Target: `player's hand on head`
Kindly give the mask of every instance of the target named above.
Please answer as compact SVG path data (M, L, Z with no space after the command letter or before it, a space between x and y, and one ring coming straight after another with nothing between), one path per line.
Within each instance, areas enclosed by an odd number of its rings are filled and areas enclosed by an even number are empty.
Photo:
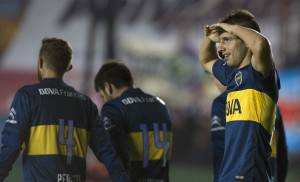
M218 31L219 35L223 32L229 32L230 34L229 27L230 25L226 23L216 23L211 25L210 24L209 29L216 30Z
M211 41L216 43L219 42L219 38L220 32L221 34L220 28L216 27L212 27L208 25L206 26L205 27L205 36L211 40Z

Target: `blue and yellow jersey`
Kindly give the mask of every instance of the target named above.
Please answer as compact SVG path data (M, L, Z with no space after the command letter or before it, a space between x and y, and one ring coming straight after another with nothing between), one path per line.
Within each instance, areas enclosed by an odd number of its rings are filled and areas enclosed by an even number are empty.
M24 181L63 182L63 181L84 182L85 180L87 147L90 146L98 158L105 163L113 177L114 181L127 181L125 170L120 160L117 159L116 154L110 142L109 137L103 126L98 115L98 111L96 105L87 97L81 94L66 84L60 79L44 79L40 83L33 85L25 86L17 91L12 104L9 115L2 132L2 145L0 155L0 182L7 176L21 149L23 152L23 163Z
M172 139L171 121L165 104L160 98L149 95L138 89L130 89L126 91L119 97L110 101L103 105L101 112L101 118L104 124L105 129L109 132L114 145L117 152L122 159L129 172L132 181L135 182L141 181L164 182L169 182L169 160L171 159Z
M225 112L226 96L227 96L226 92L224 92L221 94L213 100L211 112L211 139L212 143L213 161L213 165L214 181L217 182L221 165L223 159L225 138Z
M278 92L275 69L271 72L267 78L263 78L259 72L255 71L251 64L248 65L240 69L234 69L226 65L223 60L218 60L213 66L213 74L223 85L227 86L226 112L225 149L222 166L221 173L219 177L219 181L268 181L271 177L271 169L269 160L271 153L270 141L275 123L275 113L276 103L278 99Z
M274 182L284 182L286 178L288 165L288 156L286 140L284 126L280 110L278 106L277 106L276 110L275 129L272 136L271 141L271 146L272 150L271 157L272 177Z

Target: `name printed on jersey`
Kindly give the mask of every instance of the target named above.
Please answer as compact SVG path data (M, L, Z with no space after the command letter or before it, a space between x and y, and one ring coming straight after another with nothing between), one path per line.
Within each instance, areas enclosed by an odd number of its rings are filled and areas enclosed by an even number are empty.
M156 100L156 98L152 97L128 97L124 99L122 99L122 103L126 105L137 103L154 103Z
M57 182L81 182L80 175L73 175L65 173L59 173L61 174L57 174Z
M53 88L41 88L39 89L38 90L39 94L42 95L55 95L68 97L72 97L79 98L83 100L87 99L82 95L76 92L73 92L68 90Z

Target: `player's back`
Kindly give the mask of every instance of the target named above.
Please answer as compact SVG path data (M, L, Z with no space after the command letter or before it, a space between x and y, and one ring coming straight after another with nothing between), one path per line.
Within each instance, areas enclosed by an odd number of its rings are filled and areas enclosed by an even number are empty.
M169 181L168 170L169 172L169 162L171 155L172 141L171 122L165 103L157 97L152 96L145 93L139 89L129 89L119 97L113 100L108 103L116 106L120 111L122 123L124 131L124 138L120 137L119 141L122 140L126 143L122 149L116 149L119 150L125 150L127 157L122 157L123 161L128 160L130 164L128 165L131 177L133 182L140 181L165 182Z
M85 180L86 163L85 158L87 150L89 135L89 131L92 126L93 116L98 113L96 108L89 98L79 93L59 79L44 79L39 84L23 87L22 91L28 95L30 104L30 120L28 124L29 131L27 140L25 142L23 155L24 175L25 181L73 181L77 182Z

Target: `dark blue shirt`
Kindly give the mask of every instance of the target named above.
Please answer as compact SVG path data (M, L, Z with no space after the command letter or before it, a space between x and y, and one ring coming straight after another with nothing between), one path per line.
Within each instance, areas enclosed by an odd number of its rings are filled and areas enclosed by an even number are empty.
M269 160L271 153L270 141L275 122L275 110L278 97L278 92L275 69L274 68L267 78L263 78L261 74L254 69L251 64L248 65L240 69L234 69L226 65L223 60L218 60L213 66L213 73L218 80L224 85L227 86L226 113L225 147L225 148L221 172L219 176L219 181L225 182L238 180L247 181L268 181L271 177L271 168Z
M106 103L101 110L101 118L104 123L105 129L109 132L114 145L124 164L128 170L131 178L133 182L141 181L162 182L169 182L169 161L171 157L172 141L171 121L165 104L161 99L145 93L139 89L129 89L122 94L121 96Z
M284 182L286 178L288 166L288 156L286 140L284 126L281 114L279 107L277 107L276 112L275 128L274 132L272 136L271 144L272 152L271 157L271 161L272 173L273 181L278 182Z
M223 159L225 138L225 112L226 96L226 92L224 92L221 94L213 100L211 112L211 139L212 143L213 161L213 165L214 171L213 169L214 177L214 181L216 182L218 178L221 165Z
M23 163L24 181L29 182L37 181L50 182L56 182L72 180L74 182L84 182L86 175L86 159L87 147L90 146L99 160L105 163L114 181L128 181L128 177L120 160L117 159L116 154L110 142L108 134L104 129L99 117L97 107L87 96L83 95L72 88L59 79L44 79L38 84L26 86L18 90L15 96L7 119L2 134L2 145L0 155L0 181L4 180L21 150L23 150Z

